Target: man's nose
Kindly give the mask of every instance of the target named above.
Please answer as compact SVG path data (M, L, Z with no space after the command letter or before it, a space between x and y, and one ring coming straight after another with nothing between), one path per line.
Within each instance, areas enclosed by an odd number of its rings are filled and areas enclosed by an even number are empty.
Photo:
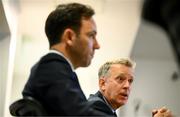
M100 45L96 39L94 41L94 49L99 49L100 47Z
M127 79L124 83L124 87L126 88L130 88L130 83Z

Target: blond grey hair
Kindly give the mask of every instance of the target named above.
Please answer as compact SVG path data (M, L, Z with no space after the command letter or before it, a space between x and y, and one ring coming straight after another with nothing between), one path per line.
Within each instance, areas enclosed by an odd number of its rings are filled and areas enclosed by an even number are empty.
M136 64L135 62L127 58L120 58L122 59L111 60L113 61L108 61L101 66L98 73L99 78L103 77L109 74L108 73L108 72L111 66L111 65L115 64L119 64L124 65L126 66L134 69Z

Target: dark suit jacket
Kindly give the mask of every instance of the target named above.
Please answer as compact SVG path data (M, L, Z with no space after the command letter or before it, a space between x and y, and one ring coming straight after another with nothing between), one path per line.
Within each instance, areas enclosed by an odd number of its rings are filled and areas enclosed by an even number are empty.
M93 94L92 93L88 99L88 100L91 104L91 107L95 108L94 109L105 113L109 116L115 116L116 117L117 116L107 104L104 99L103 96L99 90L97 93Z
M53 53L49 53L40 59L40 61L32 68L31 73L29 79L24 88L23 93L22 91L23 96L31 96L38 100L44 106L46 111L47 111L48 115L64 115L62 116L71 115L105 115L105 114L92 109L89 104L80 86L76 75L72 70L68 62L61 56L57 54Z

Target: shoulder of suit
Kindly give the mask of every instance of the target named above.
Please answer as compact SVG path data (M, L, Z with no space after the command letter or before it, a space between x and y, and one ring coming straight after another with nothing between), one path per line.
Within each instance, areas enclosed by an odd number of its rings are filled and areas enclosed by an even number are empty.
M91 94L89 98L88 99L89 102L92 108L95 108L93 109L101 111L109 115L112 115L112 112L108 105L106 103L101 97L102 96L98 97L100 96L96 94Z
M49 70L48 73L52 72L56 72L57 73L61 72L69 74L69 73L73 72L70 65L69 64L64 58L57 54L53 53L49 53L47 54L42 57L41 58L33 67L32 70L37 70L37 68L39 72L39 70L43 71L41 70L47 70L45 71ZM65 71L67 72L64 72Z
M100 105L98 104L103 105L105 104L106 106L106 104L100 92L98 90L98 92L94 94L90 94L89 99L88 97L88 101L89 101L93 104L97 104Z
M41 61L45 61L54 60L58 60L63 61L67 63L68 63L65 58L58 54L54 53L49 53L45 55L41 58Z

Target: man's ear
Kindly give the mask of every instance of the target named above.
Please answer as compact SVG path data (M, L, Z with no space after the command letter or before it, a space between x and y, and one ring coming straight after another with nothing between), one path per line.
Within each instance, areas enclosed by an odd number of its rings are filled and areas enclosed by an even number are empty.
M65 28L63 35L63 39L65 42L66 43L71 46L72 44L73 46L73 43L76 37L76 34L72 29L68 28L66 30Z
M100 90L104 91L105 89L105 87L106 83L104 82L106 82L104 77L103 77L99 79L99 84Z

